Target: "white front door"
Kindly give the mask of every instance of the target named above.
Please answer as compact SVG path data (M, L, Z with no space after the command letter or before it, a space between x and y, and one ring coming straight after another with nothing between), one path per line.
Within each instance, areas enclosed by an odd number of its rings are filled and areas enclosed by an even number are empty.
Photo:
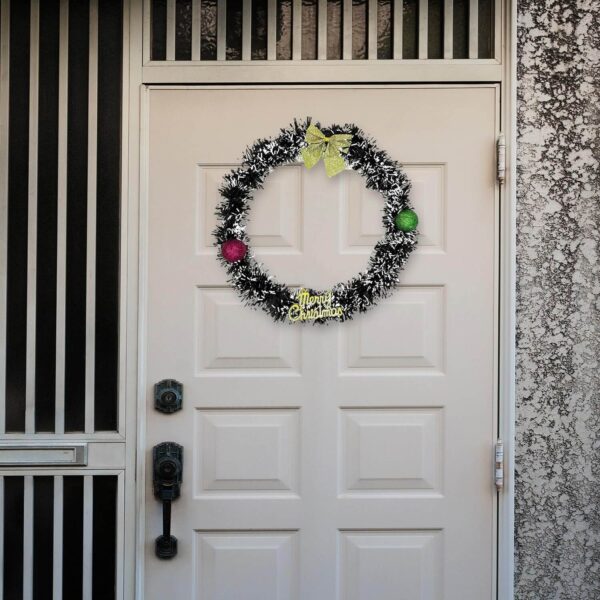
M471 87L301 87L149 89L147 287L146 529L145 600L482 600L495 598L496 497L492 476L492 449L496 434L495 361L496 326L495 297L497 203L494 170L494 146L498 125L498 87ZM421 219L421 237L393 296L353 322L318 327L276 324L266 315L243 306L229 287L213 246L214 209L222 176L239 162L243 149L257 138L272 136L294 119L310 116L325 124L354 122L375 138L378 145L403 164L413 184L413 203ZM382 236L380 217L383 199L365 187L359 175L347 171L328 181L321 165L309 172L299 165L277 169L255 196L249 225L256 254L279 279L295 286L327 287L364 269L373 244ZM161 507L152 494L151 447L166 440L184 446L183 491L172 507L173 533L178 539L178 555L169 561L154 556L154 541L162 528ZM153 409L153 384L168 377L184 385L183 410L167 416Z

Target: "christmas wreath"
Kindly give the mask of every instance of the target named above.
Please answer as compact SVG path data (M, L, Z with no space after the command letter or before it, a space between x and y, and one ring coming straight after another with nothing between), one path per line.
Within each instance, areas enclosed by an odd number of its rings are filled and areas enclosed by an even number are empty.
M214 232L220 260L227 270L230 282L247 305L261 308L278 321L294 323L310 322L314 324L349 320L357 313L365 312L393 291L408 257L416 246L418 217L409 204L410 182L399 164L393 160L354 124L325 127L308 119L301 122L296 121L273 138L258 140L245 151L243 165L226 174L220 192L222 200L216 209L220 222ZM275 280L254 257L246 230L246 224L255 190L260 189L271 171L280 166L300 161L309 169L315 166L322 158L328 175L332 177L347 168L355 170L365 179L366 187L379 192L385 199L382 215L385 235L375 246L369 259L367 269L348 281L335 284L330 290L317 290L310 288L292 288Z

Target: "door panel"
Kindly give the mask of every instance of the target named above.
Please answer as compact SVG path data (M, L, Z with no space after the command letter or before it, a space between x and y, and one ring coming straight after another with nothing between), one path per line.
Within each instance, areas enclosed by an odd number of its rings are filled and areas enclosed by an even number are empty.
M495 435L495 316L494 311L496 238L494 146L497 123L497 87L372 88L155 89L149 90L149 155L147 337L147 444L173 440L185 447L182 496L173 505L173 528L179 540L179 555L171 561L158 561L152 547L161 525L160 505L153 499L148 459L146 598L196 598L202 600L388 600L479 600L492 597L495 549L495 496L491 475L491 450ZM262 313L244 307L228 285L211 240L222 175L238 163L245 146L308 114L328 124L354 121L403 164L413 184L412 199L421 220L420 244L408 263L395 294L352 322L324 327L278 325ZM255 196L249 227L255 253L279 279L291 285L325 288L364 269L373 245L381 235L381 197L365 188L359 174L347 171L329 180L320 165L308 173L300 164L277 169ZM165 377L184 383L184 409L171 416L153 411L152 385Z

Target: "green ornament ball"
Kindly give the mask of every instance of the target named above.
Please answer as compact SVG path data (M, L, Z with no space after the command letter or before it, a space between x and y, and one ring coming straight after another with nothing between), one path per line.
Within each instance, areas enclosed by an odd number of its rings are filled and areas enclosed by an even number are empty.
M401 211L396 215L395 220L395 224L399 231L408 232L414 231L417 227L419 221L417 215L414 211L409 209L406 209Z

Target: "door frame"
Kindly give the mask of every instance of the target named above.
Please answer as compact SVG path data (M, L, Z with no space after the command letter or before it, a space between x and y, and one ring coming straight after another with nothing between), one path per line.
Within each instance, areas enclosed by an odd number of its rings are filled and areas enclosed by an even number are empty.
M125 532L124 597L143 600L144 583L146 462L145 435L146 407L145 354L146 332L145 292L147 283L146 224L147 215L148 94L150 88L198 88L199 84L186 86L145 81L143 65L143 7L140 1L130 0L125 3L124 23L123 150L123 181L124 199L123 216L122 275L125 317L124 350L126 356L125 383L126 426L129 432L127 445L125 499ZM514 490L516 311L516 61L517 46L516 35L517 10L515 1L503 0L504 28L502 37L501 80L493 82L500 87L500 128L506 139L506 176L502 186L497 185L496 198L498 205L496 279L497 340L495 345L497 424L498 437L504 441L504 488L497 501L496 577L495 584L497 600L514 600ZM490 448L490 483L493 475L493 448ZM439 81L438 85L457 86L461 84ZM401 84L400 79L388 85ZM426 87L437 85L433 82Z
M147 546L144 518L147 486L145 480L147 471L145 437L147 410L147 393L145 349L146 336L148 253L148 159L150 148L148 136L150 112L149 99L152 90L224 89L223 85L160 85L153 84L142 87L142 124L141 147L139 237L140 246L139 295L139 338L140 342L139 363L138 425L138 553L139 585L143 586L143 553ZM501 201L501 186L496 182L495 199L496 229L496 247L499 251L494 260L495 299L494 312L496 316L494 342L495 384L494 402L495 406L495 427L499 437L503 437L503 403L501 399L503 384L501 370L504 329L501 322L502 306L502 282L506 275L503 249L505 245L500 237L501 232L505 230L503 208L506 204ZM359 89L414 88L493 88L497 90L497 114L500 122L500 84L453 84L348 84L341 87ZM497 530L495 538L496 576L493 585L498 591L498 598L509 598L499 594L501 570L504 562L501 553L502 530L505 529L503 501L508 492L504 491L498 495L496 508ZM228 85L226 89L278 89L290 87L308 89L336 88L340 85L289 84L267 85ZM493 447L490 447L490 486L493 480ZM139 588L138 597L143 598L143 587Z

